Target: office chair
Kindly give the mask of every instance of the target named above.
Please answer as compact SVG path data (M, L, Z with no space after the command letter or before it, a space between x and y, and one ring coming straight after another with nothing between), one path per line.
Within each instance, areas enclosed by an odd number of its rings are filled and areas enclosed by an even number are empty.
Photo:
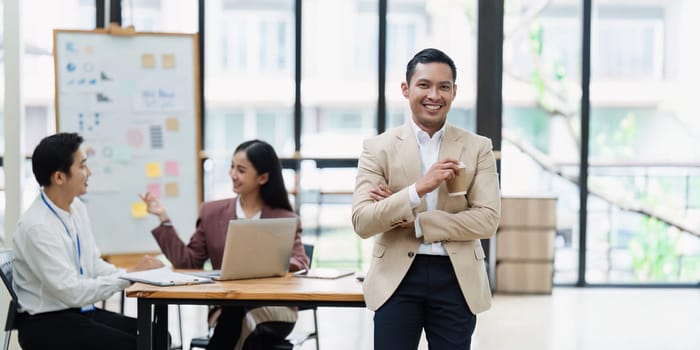
M190 349L194 349L198 348L205 349L208 345L210 338L212 334L212 330L210 327L208 334L205 336L193 338L190 343ZM275 345L273 349L276 350L293 350L294 346L295 345L285 339L284 341L280 343Z
M209 340L212 334L212 330L210 327L206 336L192 338L190 344L190 349L200 348L205 350L208 345L209 341Z
M317 307L309 307L307 308L299 308L300 311L307 310L312 310L313 312L314 328L312 332L299 336L289 335L290 341L280 344L275 347L275 350L292 350L294 346L303 344L306 340L315 339L316 343L316 349L319 350L319 348L317 314ZM190 345L190 349L200 348L204 349L207 347L211 333L211 328L207 336L192 338ZM311 266L314 250L314 245L310 244L304 244L304 250L309 259L309 266Z
M12 286L13 282L13 254L12 250L2 250L0 253L0 269L1 271L0 276L11 297L10 304L9 304L5 328L5 336L3 350L8 350L12 331L17 329L15 322L18 308L18 298Z
M298 346L310 339L314 339L316 344L316 350L320 349L318 334L317 307L305 307L303 308L299 308L299 311L310 310L313 312L313 316L314 326L313 331L297 336L293 334L289 336L293 345ZM314 244L303 244L305 252L309 259L309 267L311 267L314 251Z

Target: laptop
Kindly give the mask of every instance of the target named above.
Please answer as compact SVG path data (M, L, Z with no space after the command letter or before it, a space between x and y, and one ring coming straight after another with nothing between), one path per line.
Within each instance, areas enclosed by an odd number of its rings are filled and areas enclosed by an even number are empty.
M280 276L284 276L288 271L298 222L296 216L291 218L251 219L232 220L229 222L224 250L221 270L212 271L203 273L197 273L198 276L203 276L222 281Z

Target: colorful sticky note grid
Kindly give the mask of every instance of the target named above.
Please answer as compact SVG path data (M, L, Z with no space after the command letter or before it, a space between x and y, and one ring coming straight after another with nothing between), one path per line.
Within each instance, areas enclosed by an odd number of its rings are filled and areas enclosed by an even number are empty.
M161 167L160 163L156 162L150 162L146 164L146 177L149 178L158 178L162 176Z
M143 218L147 216L147 208L146 203L142 202L144 201L140 201L138 202L133 202L131 208L131 214L133 218Z

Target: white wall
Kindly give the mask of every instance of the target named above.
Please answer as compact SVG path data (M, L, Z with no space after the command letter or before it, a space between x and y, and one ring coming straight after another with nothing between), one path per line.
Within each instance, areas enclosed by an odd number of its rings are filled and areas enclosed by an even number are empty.
M5 92L4 107L5 151L3 161L3 166L5 174L5 231L3 245L10 248L15 225L19 218L22 206L21 196L22 180L22 150L23 146L21 129L24 118L23 111L21 77L22 73L21 56L24 48L21 29L22 7L19 0L5 0L3 17L4 33ZM7 308L10 298L6 289L2 288L0 295L0 320L5 320L7 316ZM19 349L14 336L14 340L10 349Z

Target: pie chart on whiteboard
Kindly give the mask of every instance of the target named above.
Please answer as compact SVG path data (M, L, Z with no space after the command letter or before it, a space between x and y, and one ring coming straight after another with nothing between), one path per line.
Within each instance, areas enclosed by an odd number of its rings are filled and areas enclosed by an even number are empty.
M142 131L138 129L134 128L131 128L127 130L127 136L126 134L127 143L128 145L134 148L138 148L142 146L144 141L144 136Z

